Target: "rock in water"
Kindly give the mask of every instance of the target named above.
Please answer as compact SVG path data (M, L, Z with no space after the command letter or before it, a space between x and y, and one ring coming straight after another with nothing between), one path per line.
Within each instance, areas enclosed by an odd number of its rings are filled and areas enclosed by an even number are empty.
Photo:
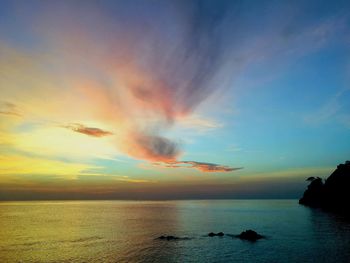
M161 236L156 239L167 240L169 241L170 240L176 240L180 238L170 235L168 236Z
M219 236L221 237L225 235L224 234L223 232L216 233L211 232L207 235L210 237Z
M241 239L252 241L255 241L259 239L263 238L263 236L252 230L245 230L247 231L243 231L240 235L236 236Z
M162 240L170 241L175 240L189 240L192 238L186 237L180 237L169 235L161 235L163 236L159 236L159 237L155 239Z
M350 161L346 161L345 164L339 164L334 172L326 179L325 183L323 183L321 178L317 177L317 178L307 179L312 182L309 185L303 196L299 201L299 203L307 206L314 207L318 207L326 210L335 212L350 216L350 207L349 203L350 197Z
M319 178L313 178L311 181L309 177L308 179L306 180L311 182L304 193L303 197L299 200L299 203L302 204L312 207L321 207L323 202L324 194L324 185L321 178L317 177Z

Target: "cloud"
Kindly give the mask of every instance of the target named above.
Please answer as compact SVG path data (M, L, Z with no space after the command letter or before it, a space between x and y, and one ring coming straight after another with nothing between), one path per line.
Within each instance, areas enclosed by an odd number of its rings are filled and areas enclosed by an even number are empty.
M192 115L187 116L184 118L178 119L178 122L180 126L186 128L193 129L199 132L206 132L212 130L218 129L223 127L223 124L218 122L219 121L212 120L214 119L205 118L196 114L192 114Z
M228 87L219 71L228 69L226 53L230 48L230 34L226 34L229 27L227 20L235 6L228 1L217 4L207 1L193 1L195 2L171 5L160 2L151 8L141 8L136 20L135 14L128 9L128 3L119 3L115 14L111 20L105 18L108 13L102 9L100 13L88 8L76 9L74 5L69 11L60 5L53 4L45 6L53 13L49 24L41 23L42 38L50 37L48 49L54 48L55 54L59 54L60 62L75 79L70 85L72 89L81 94L81 98L91 102L89 108L97 118L106 120L117 129L116 146L131 157L149 161L175 161L182 152L178 143L162 135L180 119L190 117L195 109L212 94ZM203 118L193 117L188 120L187 126L193 126L208 130L220 127L218 123ZM99 136L111 135L96 128L92 128L69 124L68 129L92 136ZM96 17L102 16L92 26L88 20L84 20L79 23L70 24L80 12L84 18L90 12ZM86 66L85 57L91 62ZM61 35L60 39L55 39L55 35ZM101 31L91 29L106 28ZM78 104L73 107L79 108Z
M9 115L20 117L22 116L19 112L19 111L16 105L12 103L8 102L0 102L0 114Z
M173 161L175 162L161 163L153 163L153 165L160 166L168 168L194 168L199 170L203 172L231 172L237 170L243 169L243 167L236 168L217 164L211 163L192 161Z
M150 134L148 135L144 133L138 133L134 132L128 136L129 141L125 140L125 151L130 155L139 159L151 161L170 162L175 161L180 154L181 153L178 144L164 137L159 136Z
M346 117L344 120L345 111L346 111L350 93L350 88L345 88L339 90L317 109L313 112L308 114L304 117L304 121L311 124L321 124L333 119L346 126Z
M11 31L30 36L36 41L23 41L13 44L6 35L1 40L0 51L0 69L4 76L0 81L4 98L15 98L25 105L26 114L61 123L79 122L85 120L105 124L113 130L115 147L131 157L152 162L165 162L178 161L183 150L177 141L165 136L169 129L182 120L188 120L187 126L198 127L203 130L219 128L222 124L198 117L195 112L209 97L227 90L232 86L232 79L249 65L255 65L263 59L269 66L273 60L285 61L288 55L294 57L320 48L335 34L341 35L343 25L335 18L322 23L323 19L310 17L304 5L292 4L293 8L280 4L262 8L258 6L252 11L250 6L242 5L233 1L158 1L150 6L141 1L112 1L96 6L92 1L83 6L52 1L37 8L30 8L24 3L17 4L26 11ZM112 132L79 124L69 124L65 128L90 136L96 137L111 136ZM224 166L195 162L186 164L203 171L232 169ZM0 109L2 114L17 114L8 104L6 110ZM0 29L12 26L12 21L5 18ZM12 10L5 10L7 17L16 17ZM31 11L42 10L33 16ZM43 144L39 139L32 143ZM43 100L43 94L50 100ZM28 47L22 43L32 43Z
M0 167L1 165L0 175L2 181L6 176L10 176L10 180L12 175L21 175L19 176L28 175L40 175L51 176L60 178L73 179L77 179L77 176L83 174L88 174L88 171L93 170L97 170L101 168L99 166L81 163L75 163L58 160L45 159L40 157L19 155L13 154L9 155L3 154L0 158Z
M203 172L229 172L241 169L244 169L242 168L235 168L227 166L220 165L211 163L200 162L192 161L182 161L183 164L188 164L192 165L192 167L197 169Z
M137 179L129 178L129 176L118 176L120 177L115 177L114 180L119 181L131 183L154 183L157 181L151 180L141 179Z
M112 135L114 134L112 132L103 130L99 128L91 127L87 127L81 124L76 123L72 123L74 124L71 124L63 126L62 127L69 129L75 132L81 133L89 136L98 137L102 137Z
M240 152L244 150L242 148L235 145L230 145L226 150L226 151L233 152Z

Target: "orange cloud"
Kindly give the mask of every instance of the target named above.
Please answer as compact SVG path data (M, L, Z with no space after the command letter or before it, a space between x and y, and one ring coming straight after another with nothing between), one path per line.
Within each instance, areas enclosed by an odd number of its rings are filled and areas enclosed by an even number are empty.
M243 169L243 167L232 167L211 163L202 162L190 161L172 161L174 162L159 163L161 162L155 163L153 163L153 165L166 167L167 168L194 168L199 170L203 172L229 172L237 170Z
M91 127L87 127L81 124L75 123L73 124L71 124L64 126L63 127L79 133L85 134L89 136L97 137L101 137L110 135L114 134L112 132L103 130L99 128Z
M192 167L204 172L229 172L241 169L243 169L242 167L238 168L231 167L227 166L210 163L201 162L191 161L183 161L180 163L188 164L192 165Z
M138 159L146 160L154 162L164 162L166 163L171 162L175 162L178 157L181 153L178 145L174 142L164 137L150 134L132 132L128 134L124 144L120 145L125 152L134 157Z
M180 41L166 41L163 34L150 24L124 20L115 15L113 25L105 14L91 10L98 23L90 24L90 19L79 23L72 23L75 17L89 17L87 9L69 12L53 6L49 7L57 12L58 16L49 18L44 15L37 18L40 33L37 40L44 46L38 54L35 49L28 51L15 47L12 53L4 52L4 62L0 62L0 67L5 69L4 87L6 100L19 102L25 106L23 110L29 117L44 123L50 122L55 124L70 123L64 127L77 133L95 137L102 137L114 134L110 141L122 152L136 159L166 163L178 161L182 152L178 142L163 136L175 122L190 116L201 103L212 94L225 86L213 82L219 71L227 63L222 63L224 47L217 49L209 39L213 39L213 29L221 25L221 19L209 20L214 23L197 25L190 13L172 13L174 19L168 26L178 25L174 38ZM230 169L229 167L208 165L195 162L186 166L205 171ZM217 125L207 121L192 118L191 123L195 126L210 128ZM30 139L31 149L50 148L43 141ZM104 30L96 31L91 28L112 29L111 34ZM147 22L164 23L157 18ZM108 130L97 128L100 123ZM42 101L42 95L52 99ZM50 19L50 23L46 23L46 19ZM63 144L56 139L57 144ZM193 31L197 34L188 34ZM90 124L86 126L79 123Z

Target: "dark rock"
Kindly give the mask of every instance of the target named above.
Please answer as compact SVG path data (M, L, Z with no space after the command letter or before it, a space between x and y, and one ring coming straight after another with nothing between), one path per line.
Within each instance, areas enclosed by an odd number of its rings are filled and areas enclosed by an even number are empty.
M221 237L225 235L224 234L223 232L216 233L211 232L207 235L210 237L219 236Z
M309 177L305 180L308 181L310 181L311 182L317 178L314 177Z
M169 240L167 241L172 240L176 240L180 238L170 235L168 236L161 236L156 239L165 240Z
M265 237L252 230L245 230L247 231L243 231L240 235L236 236L241 239L252 241L255 241L259 239L263 238Z
M303 197L298 201L300 202L298 203L307 205L311 207L321 207L322 205L323 200L324 196L324 185L321 178L315 178L312 180L307 180L311 182L304 193Z
M303 196L299 201L300 204L311 207L317 207L329 211L340 213L345 215L350 216L350 207L347 200L350 200L350 161L346 161L345 164L339 164L336 169L325 181L325 183L323 183L321 178L317 177L312 179L308 178L311 183L309 185Z
M160 236L157 238L155 239L162 240L170 241L175 240L188 240L191 238L185 237L178 237L170 235L166 236L162 236L164 235Z

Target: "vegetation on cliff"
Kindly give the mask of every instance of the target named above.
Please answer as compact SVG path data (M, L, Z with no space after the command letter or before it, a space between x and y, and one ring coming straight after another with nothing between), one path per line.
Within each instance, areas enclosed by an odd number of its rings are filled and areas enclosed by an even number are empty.
M306 180L311 182L310 183L302 198L299 201L300 204L305 205L311 207L316 207L331 211L348 215L350 215L350 204L349 206L350 198L350 161L347 161L343 164L339 164L336 169L324 182L321 178L317 177L310 177Z

